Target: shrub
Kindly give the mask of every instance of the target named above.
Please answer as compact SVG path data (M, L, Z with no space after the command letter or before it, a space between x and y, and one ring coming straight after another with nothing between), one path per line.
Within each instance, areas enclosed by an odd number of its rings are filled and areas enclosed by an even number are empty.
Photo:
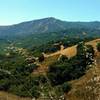
M100 42L98 43L97 44L97 49L100 53Z
M62 56L58 59L63 62L68 60L68 57L64 55L60 55Z
M66 93L70 91L71 89L71 85L68 83L64 83L62 86L63 92L67 92Z
M39 58L39 62L43 62L44 60L44 55L42 53Z
M10 86L9 80L7 79L3 79L1 80L0 81L0 90L8 90Z

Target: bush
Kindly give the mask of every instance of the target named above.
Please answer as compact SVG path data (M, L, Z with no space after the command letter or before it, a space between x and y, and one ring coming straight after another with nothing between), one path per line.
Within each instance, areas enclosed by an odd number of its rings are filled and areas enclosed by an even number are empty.
M22 85L11 85L10 90L9 88L9 92L10 92L16 95L23 97L30 97L31 95L31 94L27 88L25 87L24 87L23 83Z
M43 62L44 60L44 55L42 53L39 58L39 62Z
M100 42L98 43L97 44L97 49L100 53Z
M62 56L58 59L63 62L68 60L68 57L64 55L60 55Z
M66 93L70 91L71 89L71 85L68 83L64 83L62 86L63 92L67 92Z
M1 79L0 82L0 90L8 90L10 86L9 80L7 79Z

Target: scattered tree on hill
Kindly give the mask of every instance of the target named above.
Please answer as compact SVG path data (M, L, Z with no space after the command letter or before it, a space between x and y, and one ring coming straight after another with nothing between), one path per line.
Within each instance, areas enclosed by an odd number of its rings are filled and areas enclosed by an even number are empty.
M71 89L71 84L70 84L66 82L62 85L63 92L67 92L66 93Z

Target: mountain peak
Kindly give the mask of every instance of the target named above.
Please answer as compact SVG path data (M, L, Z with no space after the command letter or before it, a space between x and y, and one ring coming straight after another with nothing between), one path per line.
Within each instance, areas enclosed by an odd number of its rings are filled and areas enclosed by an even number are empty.
M60 20L55 18L55 17L48 17L44 18L35 20L32 21L44 21L42 20L47 21L55 21Z
M48 17L44 19L53 20L59 20L57 18L53 17Z

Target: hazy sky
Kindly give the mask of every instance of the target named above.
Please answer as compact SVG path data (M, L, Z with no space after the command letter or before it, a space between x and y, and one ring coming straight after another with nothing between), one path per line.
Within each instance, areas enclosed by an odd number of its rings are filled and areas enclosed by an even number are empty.
M25 21L27 21L37 19L48 17L53 17L64 20L69 21L100 21L100 0L0 0L0 25L8 25L18 23Z

